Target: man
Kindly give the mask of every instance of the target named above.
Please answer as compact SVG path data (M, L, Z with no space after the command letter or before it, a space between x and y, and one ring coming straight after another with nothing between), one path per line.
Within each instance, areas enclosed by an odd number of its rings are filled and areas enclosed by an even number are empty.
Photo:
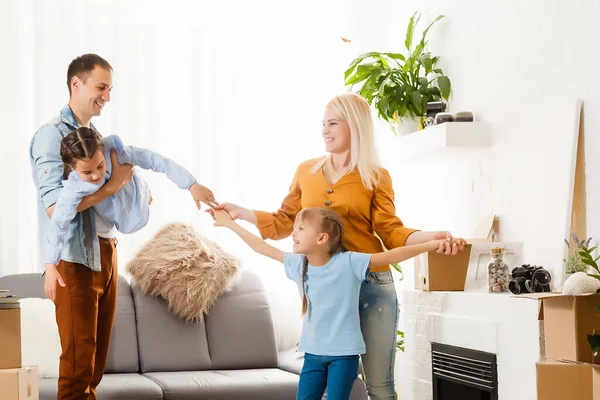
M60 363L58 387L58 400L96 399L96 388L103 377L116 307L118 278L115 234L113 225L99 217L92 207L116 192L133 177L132 165L119 165L113 150L111 154L112 174L109 181L97 192L84 198L77 210L77 214L69 226L59 264L45 270L45 291L55 303L56 317L62 348ZM106 60L96 54L85 54L72 61L68 68L67 77L70 99L58 116L40 128L33 137L30 147L30 158L34 180L39 198L39 218L40 249L44 249L46 228L62 188L63 164L60 155L60 144L63 137L81 126L92 127L91 118L100 115L103 108L109 100L112 87L112 68Z

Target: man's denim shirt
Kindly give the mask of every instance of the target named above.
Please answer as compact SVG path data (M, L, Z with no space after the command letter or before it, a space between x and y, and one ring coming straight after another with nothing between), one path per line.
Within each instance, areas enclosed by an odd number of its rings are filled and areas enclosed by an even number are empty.
M60 141L67 135L79 127L68 104L61 110L60 115L44 125L36 132L30 144L30 160L34 182L37 190L38 198L38 224L39 228L38 249L43 252L47 229L50 219L44 211L56 202L62 189L63 163L60 154ZM101 271L99 245L99 241L96 232L94 213L92 207L87 210L77 213L67 229L61 254L63 260L84 265L94 271ZM42 271L46 268L41 264Z
M66 180L62 180L62 190L57 200L51 220L47 226L47 237L45 245L45 263L58 264L65 239L65 234L69 227L69 223L77 214L77 208L84 197L94 193L109 180L112 173L112 165L110 157L111 150L115 150L117 161L120 165L129 164L156 172L163 173L181 189L188 190L196 181L193 175L183 167L171 160L153 151L132 146L125 146L119 137L114 135L103 138L106 173L103 181L97 184L83 181L75 171L71 172ZM136 232L147 224L149 216L149 190L146 182L141 179L136 172L133 178L115 194L108 197L93 207L99 217L115 226L119 232L126 233Z

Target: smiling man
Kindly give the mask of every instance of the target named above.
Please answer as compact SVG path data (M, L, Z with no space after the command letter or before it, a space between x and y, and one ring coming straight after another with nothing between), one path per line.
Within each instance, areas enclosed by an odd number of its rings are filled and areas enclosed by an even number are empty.
M66 234L59 264L45 270L45 291L53 293L62 351L60 362L58 386L58 399L78 399L95 400L96 388L103 376L116 307L118 278L114 226L101 218L92 207L116 192L133 177L132 165L119 165L116 161L116 156L111 154L113 169L109 181L97 192L84 198L77 209L78 213L69 226ZM112 68L106 60L96 54L85 54L72 61L67 69L67 81L70 97L68 105L63 108L58 116L41 127L33 137L30 147L30 159L34 181L38 196L39 250L43 249L47 226L62 189L63 164L60 154L61 138L82 126L94 128L91 122L92 117L100 115L103 108L109 100L112 87Z

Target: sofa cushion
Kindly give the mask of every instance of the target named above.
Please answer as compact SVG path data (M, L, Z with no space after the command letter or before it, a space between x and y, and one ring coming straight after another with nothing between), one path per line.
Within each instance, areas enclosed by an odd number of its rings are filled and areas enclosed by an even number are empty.
M121 274L118 277L118 292L117 307L108 355L106 372L138 372L139 368L135 319L135 313L130 286L125 278ZM46 298L43 290L44 280L39 274L33 273L27 274L17 274L0 277L0 289L11 289L13 293L21 298Z
M20 299L25 298L46 298L43 288L44 284L44 278L38 273L27 273L25 274L17 274L0 277L0 289L8 289L12 290L13 294L18 296Z
M163 400L163 395L161 388L153 381L139 374L133 373L125 374L105 374L97 389L97 400ZM57 379L39 379L39 388L40 400L56 400L57 396Z
M276 400L295 399L299 376L274 368L272 369L228 370L150 373L144 375L157 383L162 389L166 400L175 399L179 400L194 399L229 400L233 399L256 400Z
M139 370L138 347L136 328L136 322L135 309L131 289L127 281L123 276L119 275L119 279L117 305L114 324L110 342L106 368L105 373L137 373Z
M166 299L144 295L138 287L133 284L132 289L136 312L136 319L139 350L140 371L145 372L165 371L206 370L211 369L211 365L206 334L205 322L193 322L187 323L168 309Z
M250 270L243 270L239 280L230 292L223 295L217 302L206 317L206 327L212 365L212 369L277 368L277 353L275 333L271 313L271 308L263 285L258 275Z
M180 223L170 223L162 229L136 253L135 257L126 265L126 269L143 293L164 298L172 311L188 322L195 322L201 320L220 295L231 288L232 280L239 268L239 261L214 242L200 235L191 226Z
M134 283L132 288L136 310L140 365L142 372L194 371L218 369L271 368L277 367L277 353L274 329L267 297L259 277L251 271L243 270L237 277L232 290L222 295L202 322L187 323L169 310L166 301L161 298L144 295Z

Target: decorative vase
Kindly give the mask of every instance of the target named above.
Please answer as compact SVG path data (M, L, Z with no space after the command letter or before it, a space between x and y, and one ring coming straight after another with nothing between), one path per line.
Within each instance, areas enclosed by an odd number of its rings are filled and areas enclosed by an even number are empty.
M404 136L422 129L422 118L405 116L400 119L398 123L396 123L394 128L396 133L400 136Z
M491 248L490 253L491 260L488 266L488 288L489 292L504 292L508 291L508 285L511 278L508 264L504 260L504 248Z

